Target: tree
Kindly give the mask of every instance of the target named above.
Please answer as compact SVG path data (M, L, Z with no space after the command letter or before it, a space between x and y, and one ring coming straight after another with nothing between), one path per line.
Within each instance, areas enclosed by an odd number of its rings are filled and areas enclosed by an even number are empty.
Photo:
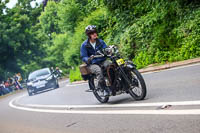
M0 56L4 58L0 58L1 64L1 68L6 72L8 71L12 73L20 72L24 72L21 68L23 65L28 64L32 61L37 60L39 55L40 56L40 58L43 53L41 49L42 45L38 45L41 44L39 38L37 38L36 33L38 30L35 26L38 21L37 17L40 15L41 9L42 8L32 8L30 4L31 0L27 0L25 1L19 0L15 7L11 9L9 9L4 6L0 6L1 7L1 11L5 11L4 13L0 15L1 19L0 27L0 50L1 48ZM4 79L6 75L1 73L4 77Z
M52 38L52 33L60 33L60 29L58 24L60 19L57 12L59 8L58 9L58 5L57 3L53 1L49 1L46 7L45 6L45 11L43 12L42 13L40 17L39 16L40 23L42 27L44 33L48 35L51 40Z

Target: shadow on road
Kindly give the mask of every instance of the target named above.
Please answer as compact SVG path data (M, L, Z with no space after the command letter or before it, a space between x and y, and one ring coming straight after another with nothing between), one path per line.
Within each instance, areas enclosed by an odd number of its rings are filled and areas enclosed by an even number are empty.
M124 98L120 99L116 100L116 99L112 101L109 101L109 104L116 104L129 103L133 102L133 99L131 98Z
M55 90L54 88L49 88L51 89L47 89L39 91L33 94L33 96L36 95L50 91Z
M134 99L130 97L125 97L127 98L115 99L113 100L108 102L108 104L126 104L136 102L136 100L134 100ZM141 101L148 100L148 98L147 98L146 98L143 100Z

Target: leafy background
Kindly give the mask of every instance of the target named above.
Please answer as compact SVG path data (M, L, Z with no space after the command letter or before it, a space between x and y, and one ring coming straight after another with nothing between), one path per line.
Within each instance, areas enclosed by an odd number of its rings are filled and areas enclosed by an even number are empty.
M20 71L25 79L30 71L45 67L59 67L63 70L65 75L69 75L71 81L81 80L80 73L78 67L81 63L80 56L80 47L83 41L87 38L84 32L86 26L90 24L97 26L100 37L109 45L117 45L120 49L121 54L126 58L131 60L136 64L139 69L155 63L162 63L171 62L195 58L200 56L200 1L198 0L148 0L95 0L58 0L54 1L49 0L46 7L42 9L42 4L33 8L30 4L31 0L19 0L15 7L8 9L5 5L9 1L0 2L0 62L0 78L5 79L13 74Z

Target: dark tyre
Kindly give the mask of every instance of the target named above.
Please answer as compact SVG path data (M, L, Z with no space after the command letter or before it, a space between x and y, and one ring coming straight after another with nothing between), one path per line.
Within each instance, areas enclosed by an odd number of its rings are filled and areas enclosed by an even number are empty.
M57 88L59 88L59 84L57 82Z
M136 100L143 100L145 98L146 94L146 87L145 82L141 74L135 69L131 69L128 73L129 73L128 76L132 83L131 87L129 89L129 94Z
M107 103L109 99L109 96L103 96L105 95L104 92L105 92L104 89L100 88L98 88L98 82L95 76L94 76L87 82L89 82L89 86L92 91L93 89L93 93L95 97L96 97L99 102L103 103Z

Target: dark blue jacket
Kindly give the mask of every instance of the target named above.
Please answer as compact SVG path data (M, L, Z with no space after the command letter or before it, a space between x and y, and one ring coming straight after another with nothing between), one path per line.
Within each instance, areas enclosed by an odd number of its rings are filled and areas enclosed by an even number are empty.
M96 53L97 51L107 47L106 43L102 40L101 39L97 39L96 42L95 50L94 48L93 48L88 39L86 40L85 40L81 46L81 55L82 61L88 64L88 59L91 55L95 55L98 53ZM103 57L100 58L96 58L91 61L91 64L99 64L107 59Z

